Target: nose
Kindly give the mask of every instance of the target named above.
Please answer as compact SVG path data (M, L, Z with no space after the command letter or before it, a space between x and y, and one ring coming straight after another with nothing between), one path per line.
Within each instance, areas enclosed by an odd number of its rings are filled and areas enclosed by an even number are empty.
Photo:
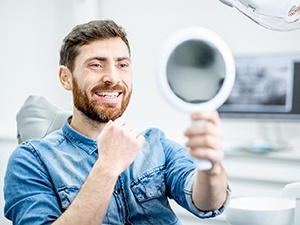
M120 77L116 67L114 66L109 66L105 71L104 76L103 74L102 80L104 83L111 84L115 84L119 82L120 82Z

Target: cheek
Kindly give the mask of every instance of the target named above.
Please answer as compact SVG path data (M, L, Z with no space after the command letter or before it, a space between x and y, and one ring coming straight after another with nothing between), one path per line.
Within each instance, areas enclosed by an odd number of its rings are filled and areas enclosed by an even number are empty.
M124 84L125 84L130 92L132 89L133 84L132 79L132 77L128 77L125 79L123 79Z
M72 82L73 84L72 89L75 96L78 97L84 94L85 95L84 93L86 93L86 89L87 85L83 80L75 78L76 77L73 77Z
M85 91L90 89L93 83L94 82L90 79L88 79L89 77L85 75L87 74L81 73L81 75L79 75L79 76L75 74L72 81L73 81L73 86L75 86L76 85L80 90Z

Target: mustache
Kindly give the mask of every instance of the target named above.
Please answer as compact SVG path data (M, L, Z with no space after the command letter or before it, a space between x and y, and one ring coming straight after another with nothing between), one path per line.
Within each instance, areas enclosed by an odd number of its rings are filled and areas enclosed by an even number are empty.
M102 84L96 85L96 86L92 88L92 90L93 92L98 91L118 91L125 92L125 87L123 85L119 84L104 83Z

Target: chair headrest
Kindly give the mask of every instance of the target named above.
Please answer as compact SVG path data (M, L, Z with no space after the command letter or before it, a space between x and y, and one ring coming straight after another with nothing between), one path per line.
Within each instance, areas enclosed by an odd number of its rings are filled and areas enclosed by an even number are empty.
M57 109L54 105L50 104L43 96L31 95L25 100L25 102L21 108L18 112L16 118L17 122L17 126L18 136L19 143L26 140L31 139L43 138L48 134L53 131L61 128L63 124L67 117L68 117L72 114L72 110L61 110Z

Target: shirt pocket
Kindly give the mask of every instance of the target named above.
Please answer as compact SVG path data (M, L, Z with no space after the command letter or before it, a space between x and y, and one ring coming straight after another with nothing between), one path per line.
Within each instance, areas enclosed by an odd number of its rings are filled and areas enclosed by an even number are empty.
M161 166L163 167L158 167L146 173L139 178L134 181L131 185L131 189L136 199L139 206L135 210L139 211L140 215L139 218L146 218L145 221L137 221L136 225L137 224L146 224L145 222L146 220L148 224L162 225L169 224L175 224L179 221L175 214L172 210L168 202L166 191L165 176L165 167Z
M58 188L58 193L60 200L61 205L64 210L66 210L73 201L77 195L79 190L79 187L75 186L66 186Z
M134 181L131 185L131 189L134 194L135 198L140 202L144 202L149 200L158 198L164 195L166 191L166 188L164 176L164 168L162 167L158 167L144 174L139 178Z

